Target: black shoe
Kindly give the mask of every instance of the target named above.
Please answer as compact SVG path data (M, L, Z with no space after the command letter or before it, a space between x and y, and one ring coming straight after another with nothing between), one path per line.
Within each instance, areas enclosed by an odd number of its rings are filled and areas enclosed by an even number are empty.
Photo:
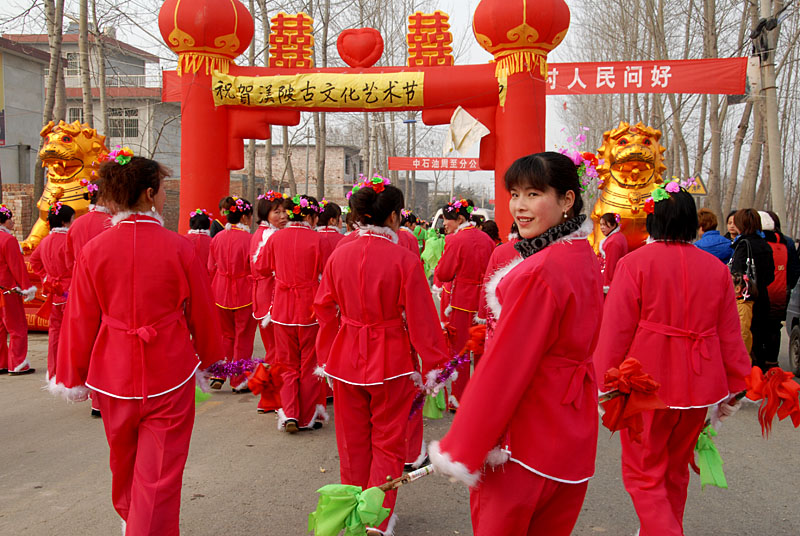
M238 389L232 388L232 392L235 394L242 394L251 392L249 388L247 387L243 387L245 388Z
M95 418L101 418L101 411L93 408L91 410L91 416Z
M414 469L413 464L407 463L405 464L404 465L404 472L409 473L413 471L414 471Z
M10 371L7 373L11 376L18 376L31 374L35 373L35 368L29 367L20 371Z
M295 434L301 429L299 429L297 421L293 419L289 419L285 422L284 427L285 431L290 434Z
M7 368L2 368L4 369L0 369L0 375L4 375L9 373L7 372L9 372Z
M212 389L216 390L220 390L224 384L225 380L220 378L211 378L209 381L209 387Z
M267 410L261 408L257 408L257 413L260 414L266 414L267 412Z

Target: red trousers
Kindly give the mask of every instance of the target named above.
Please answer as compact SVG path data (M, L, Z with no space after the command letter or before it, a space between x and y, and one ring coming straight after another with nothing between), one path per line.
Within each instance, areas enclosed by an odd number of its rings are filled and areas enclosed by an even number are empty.
M452 309L448 322L456 329L455 339L451 350L453 354L459 352L463 349L470 337L469 330L474 324L474 313L456 309ZM458 378L452 384L451 393L459 402L470 378L471 372L470 363L466 363L458 369Z
M256 320L263 345L265 349L264 363L271 364L275 362L275 341L274 328L275 324L271 322L265 328L261 324L262 320Z
M96 393L95 398L100 407L110 451L110 464L112 475L112 499L115 509L127 524L126 536L177 536L179 532L180 502L183 472L188 454L195 414L194 393L194 382L189 381L175 391L145 400L127 400Z
M285 365L286 368L282 375L283 383L281 390L281 398L282 408L287 419L295 419L301 427L312 426L322 387L322 381L314 373L317 366L316 350L315 346L318 326L287 326L276 323L274 328L276 352L276 362Z
M477 487L471 489L470 494L471 517L475 536L570 536L579 516L589 481L578 484L563 483L540 476L510 461L495 469L487 468Z
M340 475L343 484L360 486L364 489L384 484L388 477L395 478L402 475L406 451L406 434L409 415L414 394L414 384L406 376L374 386L351 385L334 379L334 402L336 437L340 461ZM396 502L397 490L386 492L383 507L393 510ZM391 514L378 529L385 530L390 520Z
M26 360L28 344L27 333L27 325L22 296L10 293L3 296L4 305L0 310L0 369L4 368L12 371L23 364ZM7 337L11 340L7 345Z
M257 322L252 316L252 304L248 306L236 309L227 309L217 306L220 316L223 339L223 347L225 351L226 360L250 360L253 356L255 333L257 326ZM230 383L233 388L240 388L248 379L243 375L238 375L230 378Z
M48 351L47 362L48 378L55 378L56 374L56 366L59 338L66 304L60 304L58 305L53 305L51 311L49 319L48 336Z
M422 410L419 410L415 416L410 419L407 424L406 445L406 449L405 464L418 464L424 459L423 452L423 419Z
M623 430L620 434L622 450L622 476L625 487L631 497L641 525L640 536L683 536L683 518L689 480L689 466L699 434L702 430L707 412L707 408L686 410L671 409L642 412L644 424L641 444L631 441L628 433Z

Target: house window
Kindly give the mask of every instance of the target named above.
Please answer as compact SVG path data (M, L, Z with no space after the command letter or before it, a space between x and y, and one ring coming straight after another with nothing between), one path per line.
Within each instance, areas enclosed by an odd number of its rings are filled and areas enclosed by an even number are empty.
M83 124L83 109L80 107L69 107L68 110L68 123L72 123L76 120Z
M79 76L79 62L77 53L67 53L66 55L65 76Z
M108 123L109 127L109 136L112 138L139 138L138 108L110 108L108 113L109 117Z

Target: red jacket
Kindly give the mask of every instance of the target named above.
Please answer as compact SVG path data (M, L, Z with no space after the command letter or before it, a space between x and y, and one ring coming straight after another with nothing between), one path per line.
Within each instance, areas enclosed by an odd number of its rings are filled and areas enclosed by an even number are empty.
M198 257L205 267L208 269L208 261L211 243L210 233L208 231L196 230L190 230L186 236L186 237L193 245Z
M267 223L262 222L251 237L250 248L251 273L253 281L253 315L258 321L264 318L269 314L273 298L275 282L274 273L270 270L266 272L261 272L259 267L263 268L265 263L258 263L258 260L264 256L266 251L265 247L267 242L275 233L278 229Z
M6 227L0 227L0 286L8 288L18 287L22 290L26 290L32 287L23 256L19 243L14 235Z
M320 241L323 258L323 268L331 254L338 244L345 236L339 232L337 228L330 226L326 226L324 227L317 227L316 230L320 235Z
M105 207L92 207L89 212L78 218L72 223L67 234L65 254L68 268L72 270L79 253L88 242L95 237L111 227L111 217Z
M174 390L192 378L198 367L206 368L224 356L220 330L207 275L192 246L185 238L162 227L160 222L150 216L133 214L87 244L77 258L70 296L67 304L59 349L56 382L68 388L83 386L118 398L135 399L158 396Z
M252 304L252 282L250 262L250 245L251 235L245 226L231 226L215 235L211 242L208 261L208 271L211 276L213 294L217 305L225 309L239 309Z
M452 282L452 286L449 304L452 308L472 313L478 312L482 284L486 267L495 248L493 240L485 233L471 225L461 228L446 241L444 251L440 260L435 269L435 278L443 283Z
M483 287L479 297L479 310L477 315L479 319L488 320L490 316L487 304L487 294L488 290L487 285L492 277L501 269L507 266L513 261L522 258L514 246L518 240L513 238L513 240L496 247L492 253L486 268L483 283Z
M320 242L320 234L316 232L307 223L290 222L287 227L276 232L268 241L265 247L266 251L258 260L257 269L260 273L275 272L275 288L271 312L272 321L278 324L293 326L309 326L318 324L314 314L313 303L323 269L322 248Z
M42 279L45 294L53 294L53 304L58 305L66 303L66 295L69 289L73 271L66 264L66 253L67 228L55 228L45 237L34 251L30 258L31 269Z
M415 370L410 343L421 357L423 374L448 360L446 346L422 266L417 255L396 246L397 234L384 227L360 229L360 237L336 249L326 267L314 306L320 325L317 341L317 361L325 367L326 374L347 383L361 385L377 385L389 380L412 374Z
M398 244L404 247L413 253L418 257L421 258L421 254L418 240L411 230L402 225L397 233L398 237Z
M603 274L604 286L610 286L613 279L616 267L619 260L628 253L628 242L624 235L619 230L619 226L617 229L606 237L600 244L600 251L605 260Z
M689 244L672 244L657 242L642 247L628 254L618 263L615 276L606 300L601 333L594 358L599 384L607 370L618 365L628 356L638 359L646 372L661 384L658 395L668 406L679 409L710 406L745 388L744 377L750 372L750 361L743 342L732 280L727 268L712 255Z
M601 276L596 255L585 239L591 231L591 225L585 225L567 240L557 242L524 260L520 257L496 287L496 306L492 313L498 320L494 334L469 383L449 432L441 441L439 448L474 475L481 469L489 451L499 443L510 456L510 460L546 478L572 483L585 481L593 476L598 431L597 394L591 357L598 337L603 301Z

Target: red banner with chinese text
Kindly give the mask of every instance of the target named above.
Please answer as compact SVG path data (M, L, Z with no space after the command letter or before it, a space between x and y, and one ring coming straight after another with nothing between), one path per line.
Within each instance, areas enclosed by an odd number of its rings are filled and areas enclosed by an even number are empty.
M548 63L547 95L644 93L670 93L740 95L746 92L746 83L747 57L735 58L662 61L646 61L583 63Z
M449 171L453 170L458 171L480 171L481 169L479 165L478 158L453 158L443 157L439 158L407 157L389 157L389 170L394 171L427 171L444 170Z

